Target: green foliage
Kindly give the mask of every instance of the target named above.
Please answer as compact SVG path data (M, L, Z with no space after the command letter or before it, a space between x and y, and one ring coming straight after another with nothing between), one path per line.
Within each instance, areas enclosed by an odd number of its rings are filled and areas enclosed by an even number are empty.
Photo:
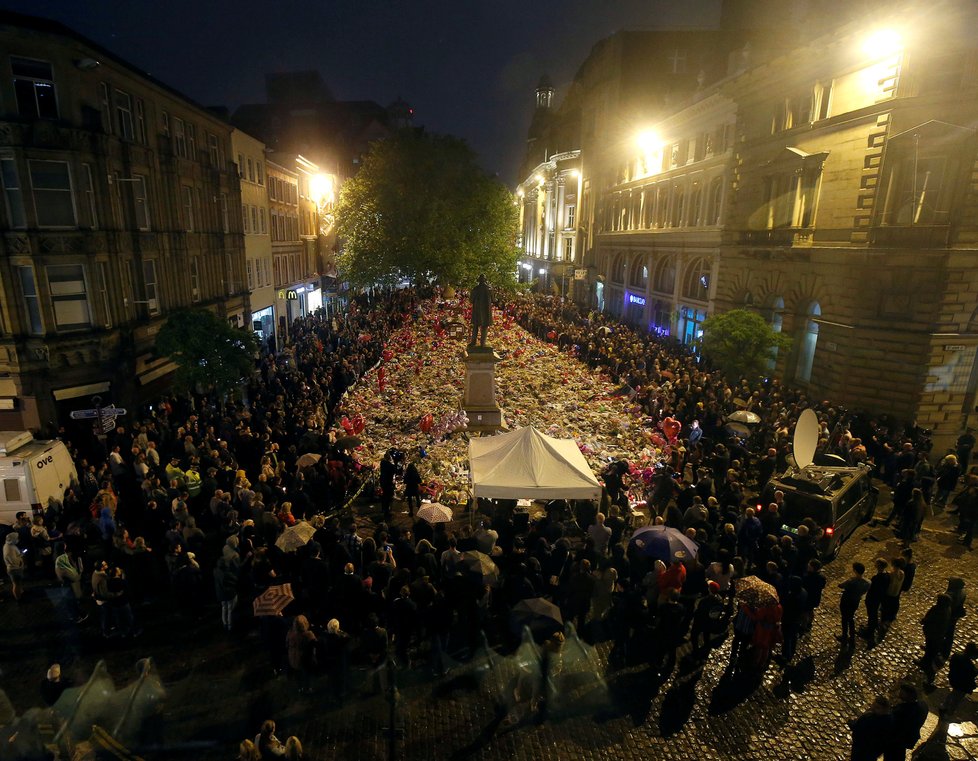
M201 388L223 394L233 390L254 373L255 367L254 356L258 348L258 342L253 332L236 328L211 311L200 309L187 309L172 313L156 337L156 354L171 358L178 366L177 383L185 389Z
M460 139L406 129L388 139L373 143L358 174L343 185L336 212L338 231L345 244L338 260L346 279L359 286L392 285L405 278L415 284L437 282L470 287L481 273L496 287L512 288L517 257L518 212L512 195L498 180L481 170L471 149Z
M785 350L790 347L791 339L776 331L757 313L742 309L738 309L712 315L702 323L703 335L701 342L703 353L711 361L731 380L738 380L742 378L754 379L766 373L773 350Z

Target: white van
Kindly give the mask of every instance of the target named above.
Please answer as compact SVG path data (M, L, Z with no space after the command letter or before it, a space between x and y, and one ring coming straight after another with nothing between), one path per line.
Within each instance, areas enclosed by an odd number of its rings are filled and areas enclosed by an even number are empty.
M14 525L16 513L23 511L33 515L45 509L51 496L61 501L70 485L78 480L76 468L64 443L58 440L45 441L35 440L30 432L0 431L0 524Z

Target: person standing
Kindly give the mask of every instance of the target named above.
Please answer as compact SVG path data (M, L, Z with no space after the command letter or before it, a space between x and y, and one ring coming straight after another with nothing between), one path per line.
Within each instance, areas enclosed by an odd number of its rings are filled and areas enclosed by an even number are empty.
M596 516L595 523L588 527L587 533L594 543L595 553L600 557L605 557L608 552L608 548L612 533L611 529L605 525L605 517L604 513L598 512Z
M962 700L975 691L978 680L978 644L970 641L963 651L953 654L949 661L948 681L951 691L940 708L940 715L943 720L953 713Z
M883 696L877 696L869 710L857 718L848 722L852 735L851 761L875 761L883 754L892 735L893 723L889 700Z
M942 643L940 654L945 659L949 658L952 649L956 626L959 620L964 617L966 596L964 589L965 583L961 577L952 577L948 579L946 593L951 600L951 614L947 632Z
M936 470L936 491L933 502L935 509L943 510L952 491L956 488L961 472L956 454L949 454L941 460Z
M965 432L959 436L956 442L956 454L962 473L966 474L970 463L970 459L972 451L976 443L976 439L971 428L967 428Z
M914 748L919 741L921 729L928 715L928 709L926 703L921 700L916 686L908 682L903 682L899 689L899 702L893 707L892 714L893 726L884 753L884 761L904 761L907 750Z
M903 589L905 560L901 557L890 560L889 581L881 599L881 620L879 638L881 642L890 629L899 611L900 600Z
M838 586L843 591L840 600L840 610L842 626L842 633L836 638L842 643L843 647L854 648L855 644L855 615L860 603L870 588L870 583L863 578L865 571L865 566L859 562L852 563L853 576Z
M16 532L12 532L6 536L3 551L3 557L6 570L11 582L11 591L14 598L18 602L22 601L23 587L27 564L19 546L19 536Z
M930 608L921 621L924 637L924 653L918 664L925 673L928 684L933 684L938 659L951 619L951 598L946 594L941 594L936 597L935 604Z
M882 601L890 582L890 576L887 572L887 560L878 557L875 561L876 572L870 581L869 587L865 597L865 606L867 614L867 625L861 633L872 648L876 642L876 633L879 622L879 612Z
M403 478L405 487L404 498L411 516L413 518L416 510L420 508L420 487L422 479L416 463L412 461L406 467Z

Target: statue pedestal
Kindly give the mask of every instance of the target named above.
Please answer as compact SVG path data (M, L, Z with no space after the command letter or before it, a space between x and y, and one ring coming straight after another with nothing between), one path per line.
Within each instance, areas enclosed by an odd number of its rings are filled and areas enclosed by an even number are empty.
M465 382L462 406L468 416L469 422L467 430L471 432L492 432L506 427L500 407L496 403L494 369L496 364L502 358L489 347L475 347L471 346L466 349L463 359L465 364Z

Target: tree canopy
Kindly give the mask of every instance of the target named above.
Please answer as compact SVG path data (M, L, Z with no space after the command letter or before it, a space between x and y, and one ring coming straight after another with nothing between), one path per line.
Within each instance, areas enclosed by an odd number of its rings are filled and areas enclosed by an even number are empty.
M178 365L177 383L186 389L204 389L223 394L233 390L254 373L255 367L254 356L258 347L257 340L253 332L233 327L225 320L210 311L202 309L184 309L171 314L156 337L156 354L169 357Z
M790 338L776 331L757 313L741 309L710 315L702 324L703 336L701 340L704 355L720 369L729 379L756 378L766 372L775 350L787 349L791 343Z
M415 284L436 280L446 284L469 285L482 273L497 287L513 284L517 257L518 214L513 197L502 184L479 167L474 152L460 139L405 129L390 138L373 143L357 175L343 185L337 208L338 231L345 244L339 259L345 278L356 285L395 284L405 278Z

